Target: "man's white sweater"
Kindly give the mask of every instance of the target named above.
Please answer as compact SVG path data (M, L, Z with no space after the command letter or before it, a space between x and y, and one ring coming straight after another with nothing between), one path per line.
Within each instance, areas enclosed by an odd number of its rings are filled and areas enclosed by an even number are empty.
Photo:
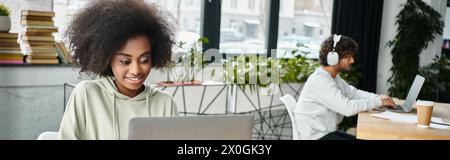
M321 67L318 67L309 77L305 83L294 112L295 117L300 134L300 139L319 139L329 133L336 131L339 123L342 121L344 116L351 116L363 111L371 110L382 105L382 102L378 95L356 89L356 88L348 84L338 75L334 79L330 73L325 70Z

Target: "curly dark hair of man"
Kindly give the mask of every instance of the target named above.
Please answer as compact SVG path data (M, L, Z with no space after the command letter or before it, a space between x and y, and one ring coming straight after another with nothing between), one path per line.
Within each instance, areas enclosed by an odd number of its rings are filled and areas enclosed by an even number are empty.
M337 44L335 50L338 54L339 55L339 59L341 59L345 58L349 56L354 56L352 55L357 53L358 45L356 41L346 36L341 36L340 40ZM334 42L333 39L333 35L329 37L321 44L320 54L319 55L320 64L324 66L329 66L327 62L327 56L329 52L333 51L333 46Z
M92 72L101 76L113 76L111 65L112 56L125 45L128 40L136 36L146 36L149 40L151 44L151 57L152 67L159 68L165 67L170 64L172 52L172 48L175 43L174 36L174 29L171 23L169 23L168 18L165 14L154 6L141 1L131 0L99 0L89 4L85 9L80 12L74 17L65 34L69 41L69 48L74 54L73 58L76 65L81 68L80 72Z

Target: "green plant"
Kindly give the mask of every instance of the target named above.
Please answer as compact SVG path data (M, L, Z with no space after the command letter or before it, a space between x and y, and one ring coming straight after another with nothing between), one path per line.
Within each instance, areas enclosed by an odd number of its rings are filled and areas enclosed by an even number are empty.
M272 83L274 79L278 81L278 77L271 77L273 76L277 76L278 73L274 74L274 73L279 71L279 64L278 66L279 61L276 59L263 57L256 55L247 55L243 54L243 55L232 57L222 61L224 69L224 80L227 84L236 85L244 91L249 87L250 91L256 90L256 86L260 86L265 87Z
M319 61L315 59L307 58L307 56L311 53L307 52L301 51L303 54L296 55L295 58L285 59L280 59L280 63L282 67L281 72L280 79L281 77L281 82L292 83L302 83L306 81L310 74L312 74L320 65ZM362 75L356 67L352 67L350 71L341 72L340 75L346 82L352 85L357 86ZM294 55L299 51L295 50L290 53Z
M425 77L426 79L419 95L419 99L424 99L429 100L438 101L439 91L443 91L448 90L450 89L450 70L449 59L444 55L440 56L442 57L437 56L434 58L432 63L419 69L419 74Z
M297 54L299 50L293 50L292 52L283 54L290 54L295 56L292 58L284 58L278 59L261 57L257 55L241 55L224 60L224 79L226 83L236 85L245 91L247 87L252 91L256 89L256 86L266 87L272 83L304 83L307 79L320 65L317 59L308 58L309 52L301 51L302 54ZM357 86L361 74L355 67L350 71L341 73L340 76L350 84ZM261 74L265 74L264 69L271 69L278 72L276 76L270 78L277 78L277 81L273 82L265 76L261 76ZM269 72L268 77L273 76Z
M390 70L392 71L392 76L387 80L391 85L389 92L390 96L392 96L404 99L411 84L416 74L419 73L419 55L423 49L427 47L430 41L432 41L437 34L442 34L444 23L441 19L441 15L421 0L408 0L396 18L396 24L398 24L398 30L394 40L389 41L387 45L393 48L391 53L393 66Z
M176 47L181 50L177 55L177 60L171 64L168 68L169 73L167 79L172 79L176 82L194 82L197 73L198 73L207 65L207 61L204 61L203 57L202 48L202 43L208 43L208 38L201 38L187 47L185 42L179 42ZM173 68L177 65L181 66L179 69L174 71ZM172 78L168 77L171 76Z
M306 81L310 74L312 74L316 68L320 66L319 62L315 59L307 58L307 55L311 53L307 52L301 51L303 55L299 54L294 57L295 58L285 59L280 59L280 63L282 67L281 73L280 77L282 82L291 83L301 83ZM290 53L294 56L298 51L299 50L295 50Z
M9 16L10 15L10 11L9 11L8 7L2 4L0 4L0 16Z
M280 59L262 57L255 55L242 55L235 57L231 59L227 59L225 65L230 63L230 66L233 66L233 70L226 70L225 74L228 75L225 81L233 83L244 82L244 85L240 85L241 87L246 84L250 84L250 77L252 73L256 73L256 85L260 86L265 87L269 85L273 82L265 76L260 75L265 73L263 69L271 69L272 71L276 71L278 75L274 75L277 79L274 83L301 83L305 82L311 73L313 73L316 68L320 66L318 60L314 59L308 58L309 52L294 50L290 52L285 52L284 55L291 54L294 58L278 58ZM272 74L268 72L267 76L272 76ZM301 43L298 47L302 47ZM303 54L296 54L300 52Z

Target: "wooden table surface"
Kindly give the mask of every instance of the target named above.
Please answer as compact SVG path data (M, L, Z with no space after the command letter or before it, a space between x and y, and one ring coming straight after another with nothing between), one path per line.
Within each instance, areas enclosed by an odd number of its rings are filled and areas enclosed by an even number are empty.
M409 123L393 122L389 120L373 117L369 115L375 113L381 113L378 111L372 111L370 112L363 112L358 114L357 133L357 139L382 140L450 140L450 129L418 128L415 124ZM450 123L450 104L442 103L435 103L433 110L433 117L437 117L441 118L446 123ZM415 109L410 113L399 113L402 114L410 114L415 115L416 111ZM399 100L395 100L397 104L404 101Z

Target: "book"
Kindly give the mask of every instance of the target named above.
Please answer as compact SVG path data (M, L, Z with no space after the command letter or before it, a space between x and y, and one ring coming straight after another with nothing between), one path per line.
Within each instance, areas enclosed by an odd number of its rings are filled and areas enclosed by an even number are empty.
M3 39L17 39L18 38L18 34L16 33L1 33L0 31L0 38Z
M42 52L34 51L36 52L27 51L23 53L27 55L40 54L57 54L56 51L48 52Z
M26 48L23 50L27 53L35 53L50 52L56 52L56 48L52 47L54 48L38 48L32 47L34 48Z
M0 60L22 60L23 62L23 56L17 57L19 56L13 57L4 57L0 56Z
M0 64L24 64L23 60L1 60L0 58Z
M59 63L58 59L54 58L56 59L40 59L28 58L27 56L26 61L27 63L34 64L57 64Z
M0 39L0 44L5 43L17 43L17 39Z
M22 19L23 20L34 21L38 20L36 21L52 21L53 19L53 17L48 17L32 16L22 16L21 20Z
M46 46L50 47L54 46L53 42L48 41L44 42L36 41L38 42L34 41L28 41L24 43L25 46L29 45L30 46Z
M5 57L8 56L8 57L13 56L24 56L20 53L0 53L0 57L5 56Z
M23 57L23 55L19 53L11 53L5 54L7 53L2 53L1 55L0 53L0 57L19 57L17 56Z
M0 57L9 57L20 56L24 56L20 53L0 53Z
M55 42L55 45L57 49L58 56L61 57L63 63L67 64L71 64L72 62L72 58L68 50L63 42Z
M7 50L20 51L20 46L0 46L0 50Z
M20 48L20 44L16 42L14 43L0 43L0 48L2 46L11 47L15 47Z
M54 26L54 22L52 21L38 21L32 20L34 21L28 20L22 20L21 23L22 25L26 25L41 26Z
M31 16L46 17L54 17L55 15L55 13L54 12L42 11L25 10L24 10L22 10L21 15L24 16Z
M21 54L21 51L19 50L0 50L0 54L7 54L11 53L16 54Z
M29 36L23 35L22 38L22 40L29 41L54 41L54 37L46 36Z
M57 58L57 54L31 54L27 55L27 59L29 57L32 59L53 59Z
M58 27L52 26L32 26L28 25L30 26L24 26L23 30L26 32L58 32Z
M48 50L52 49L50 50L55 50L55 46L53 45L47 45L49 46L45 45L35 45L37 46L33 45L25 44L24 47L25 48L29 50L34 50L32 49L39 50Z
M26 32L22 33L22 35L31 36L53 36L53 32Z

